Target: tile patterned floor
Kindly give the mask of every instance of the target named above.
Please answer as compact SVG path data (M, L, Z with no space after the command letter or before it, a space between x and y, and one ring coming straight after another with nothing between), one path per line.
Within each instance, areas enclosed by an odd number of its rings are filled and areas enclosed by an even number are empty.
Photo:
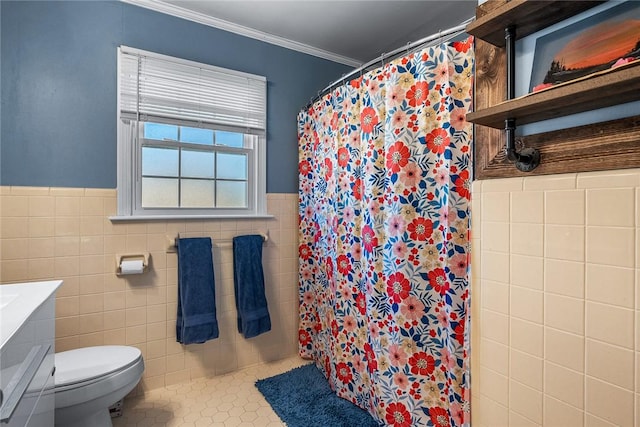
M167 426L194 427L198 426L232 427L281 427L285 425L274 412L254 384L257 379L270 377L310 362L297 357L251 367L222 376L210 378L201 378L187 383L177 384L146 392L142 395L125 399L123 415L113 419L113 427L144 426L150 427Z

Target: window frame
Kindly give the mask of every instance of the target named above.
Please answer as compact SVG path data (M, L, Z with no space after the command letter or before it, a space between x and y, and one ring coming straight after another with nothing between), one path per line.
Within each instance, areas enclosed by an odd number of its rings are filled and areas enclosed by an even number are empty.
M192 179L219 182L246 182L246 207L227 208L223 207L179 207L175 208L165 207L142 207L142 180L145 176L142 172L142 155L136 163L135 167L139 169L135 175L141 178L136 181L136 193L134 212L139 215L143 215L153 211L166 211L171 210L184 211L198 215L206 215L213 210L222 214L231 214L227 211L252 211L255 200L254 194L255 190L253 184L256 173L255 155L257 146L260 142L258 136L246 134L242 134L245 147L227 147L223 145L211 145L192 143L173 140L160 140L145 138L141 135L145 132L140 128L135 150L138 153L142 153L143 148L147 147L177 149L178 153L178 165L179 171L176 177L156 176L160 178L168 178L180 181L184 179ZM181 174L181 158L183 149L191 151L201 151L216 155L214 176L210 178L201 178L185 176ZM246 179L240 180L218 178L217 174L218 168L217 154L241 154L246 156L247 162L247 168ZM216 184L214 197L216 200L219 193ZM181 184L179 184L178 202L181 202L180 192ZM254 148L246 148L248 143Z
M203 218L270 218L266 210L266 98L267 94L266 78L245 73L127 47L119 46L117 56L118 69L117 82L117 215L110 217L111 220ZM210 151L217 153L222 152L247 153L247 207L237 208L221 208L217 207L207 208L190 207L146 208L142 206L142 149L145 145L145 141L161 141L142 138L142 130L145 122L159 123L196 128L203 128L220 131L227 131L244 134L245 148L232 148L221 146L214 146ZM152 57L241 76L259 79L265 81L264 94L264 128L262 132L249 131L239 127L170 118L159 119L140 116L139 110L137 120L123 116L121 109L121 78L122 68L121 59L123 53ZM206 145L183 143L194 148L211 147ZM252 148L246 148L247 139L251 140ZM170 141L179 145L184 144L179 141ZM177 180L184 179L178 175Z

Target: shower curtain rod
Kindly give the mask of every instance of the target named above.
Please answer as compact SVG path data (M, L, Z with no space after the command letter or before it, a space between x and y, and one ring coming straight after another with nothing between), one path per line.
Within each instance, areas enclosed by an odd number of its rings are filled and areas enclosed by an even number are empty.
M326 93L339 83L343 82L348 78L358 73L379 62L384 62L385 59L391 58L400 53L410 51L427 43L450 36L455 36L463 32L468 24L474 21L475 17L471 17L458 25L445 30L443 30L418 40L414 42L410 42L405 46L400 47L387 53L382 53L379 57L372 60L344 75L327 86L321 91L319 91L316 97L312 98L305 108L306 109L310 107L316 101L321 98L322 95Z

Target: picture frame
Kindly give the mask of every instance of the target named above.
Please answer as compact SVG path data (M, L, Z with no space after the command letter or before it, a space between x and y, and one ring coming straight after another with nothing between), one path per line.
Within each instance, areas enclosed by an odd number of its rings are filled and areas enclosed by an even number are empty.
M626 1L540 37L536 39L529 91L534 92L594 74L605 72L621 65L640 60L640 1Z
M487 180L497 178L527 177L632 168L640 168L640 116L637 109L626 109L633 116L619 118L614 115L596 123L579 124L560 130L549 130L520 137L515 141L518 146L536 148L540 152L541 164L531 172L523 172L515 168L505 155L505 133L503 129L479 125L474 125L473 180ZM526 34L522 36L533 35L525 53L530 53L526 70L522 69L521 74L527 74L522 81L522 92L526 92L530 81L530 74L537 34L545 35L549 28L553 30L564 24L554 25L564 21L573 22L576 16L593 7L595 12L616 3L551 1L550 2L489 0L478 5L476 14L488 39L495 33L493 41L487 41L478 35L475 41L476 65L474 111L490 109L510 101L504 101L507 92L506 65L506 49L499 43L504 32L504 22L507 16L515 16L512 21ZM572 92L573 81L561 87L523 96L523 98L543 98L556 92ZM615 84L616 76L631 69L637 74L640 63L633 63L605 75L610 84ZM628 93L637 93L639 86L633 86ZM558 113L563 114L563 105L558 105ZM614 106L623 103L615 97ZM603 97L609 98L606 93L601 91Z

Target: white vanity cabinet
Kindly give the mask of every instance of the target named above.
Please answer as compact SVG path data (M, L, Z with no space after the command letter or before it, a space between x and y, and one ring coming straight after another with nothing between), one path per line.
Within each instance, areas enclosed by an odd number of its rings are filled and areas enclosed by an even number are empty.
M61 281L0 285L0 388L2 392L2 401L0 405L0 427L14 427L23 426L42 427L54 425L55 398L54 392L55 312L55 291L61 285Z

